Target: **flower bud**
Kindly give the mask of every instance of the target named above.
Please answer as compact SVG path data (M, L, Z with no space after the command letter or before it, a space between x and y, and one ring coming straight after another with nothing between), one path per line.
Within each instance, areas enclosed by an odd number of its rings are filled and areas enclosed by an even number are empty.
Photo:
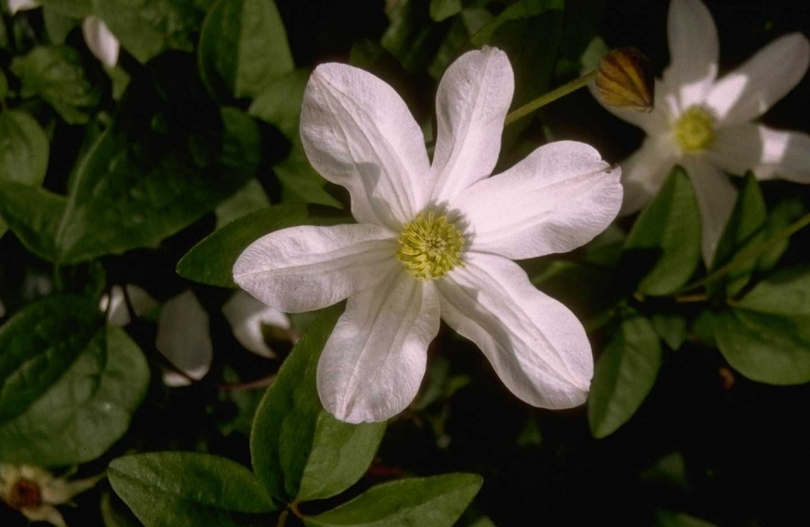
M639 112L651 112L654 104L654 78L650 69L648 60L637 48L619 48L611 51L601 59L595 80L595 93L602 103L607 106Z

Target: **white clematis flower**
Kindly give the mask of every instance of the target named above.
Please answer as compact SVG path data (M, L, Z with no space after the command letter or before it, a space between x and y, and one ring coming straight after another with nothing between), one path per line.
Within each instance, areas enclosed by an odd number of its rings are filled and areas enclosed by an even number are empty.
M39 467L6 463L0 463L0 499L13 509L19 511L30 521L42 521L47 522L57 527L67 527L61 514L55 506L68 503L76 495L93 487L101 478L97 477L73 481L67 481L62 478L56 478L49 472Z
M82 19L82 31L86 44L95 57L99 59L106 67L113 68L117 63L118 57L120 50L120 44L118 40L112 33L104 21L97 17L92 15ZM14 15L16 12L39 8L41 4L40 0L8 0L8 7L10 14Z
M593 371L591 347L581 324L565 306L535 289L522 269L510 259L529 258L573 249L589 241L616 217L622 196L618 170L611 170L592 147L569 141L544 145L505 173L489 178L498 158L502 130L514 89L513 73L506 54L494 47L464 54L447 69L437 93L438 132L433 163L429 160L421 130L401 98L385 83L367 72L342 64L323 64L313 72L305 92L301 118L301 136L309 161L327 180L348 188L356 224L325 227L304 226L285 229L263 236L244 251L234 266L234 280L259 300L289 313L320 309L348 298L346 309L324 347L317 369L318 392L325 408L339 419L353 423L386 420L404 409L414 399L426 369L427 346L438 332L441 319L481 348L506 386L519 398L537 407L564 408L579 405L586 400Z
M708 266L712 261L716 246L735 204L737 192L724 172L740 175L751 169L759 179L781 178L800 183L810 183L810 136L804 133L779 131L752 123L799 83L810 65L810 45L803 35L796 33L783 36L762 49L737 69L717 80L719 49L717 31L709 10L698 0L672 0L668 16L668 33L671 61L661 80L656 81L654 110L647 114L605 107L621 118L641 128L648 134L641 148L621 165L626 194L621 213L626 214L639 210L657 193L676 162L686 169L696 192L703 226L702 246L704 260Z

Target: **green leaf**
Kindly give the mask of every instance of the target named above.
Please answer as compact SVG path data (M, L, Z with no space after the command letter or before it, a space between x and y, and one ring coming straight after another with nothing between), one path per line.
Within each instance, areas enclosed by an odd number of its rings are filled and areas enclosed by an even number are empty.
M678 350L686 339L687 333L687 328L686 319L681 315L665 313L652 314L651 321L656 331L664 342L673 350Z
M71 296L57 296L46 298L28 306L11 318L0 330L0 384L3 396L0 400L0 460L48 466L78 464L92 460L101 455L127 431L133 413L144 397L149 381L148 365L136 344L119 328L104 326L102 316L94 300Z
M713 263L710 270L710 274L731 261L738 253L762 242L766 237L768 228L766 206L758 182L750 172L745 179L745 183L738 197L735 207L718 244ZM737 264L730 272L719 279L706 285L709 296L723 298L732 297L738 294L750 280L752 273L757 269L757 259L753 258L747 261Z
M134 56L139 62L144 63L167 49L174 49L186 51L193 51L195 43L194 36L201 26L202 12L194 6L192 2L184 0L91 0L96 14L101 18L120 42L121 46Z
M40 3L47 8L55 11L62 15L76 19L82 18L93 14L92 0L40 0Z
M290 204L270 207L250 214L238 219L216 231L193 247L177 264L177 273L181 276L201 283L223 287L237 287L233 281L232 268L238 257L248 246L259 238L271 232L285 228L302 225L318 225L325 226L351 222L352 219L342 214L339 210L318 205Z
M437 22L440 22L445 19L457 14L461 11L463 6L461 0L431 0L430 9L430 15L433 20Z
M810 317L810 266L801 266L783 270L771 276L758 284L741 299L735 302L735 306L764 313L793 316L805 316Z
M472 44L477 47L483 46L492 40L496 31L503 25L509 22L526 20L549 11L563 11L565 7L564 0L521 0L511 5L504 10L492 21L474 35L471 39Z
M257 179L252 179L243 187L227 200L221 203L215 210L216 218L216 229L221 228L231 222L253 212L264 209L270 206L270 201L261 184Z
M603 438L613 433L633 416L652 389L662 362L661 350L658 336L649 320L639 315L624 319L597 363L588 404L588 420L592 434L597 438Z
M219 0L208 13L202 28L198 53L200 68L203 80L212 92L220 96L226 93L238 98L254 97L266 89L271 81L292 71L294 64L283 23L273 0Z
M296 70L274 81L254 101L248 110L249 114L278 128L291 144L290 151L287 157L274 165L274 170L281 184L297 197L296 201L315 203L341 208L341 204L324 190L326 182L309 164L300 139L299 123L304 91L310 74L304 70Z
M42 13L43 17L43 21L51 44L65 44L68 36L71 31L79 25L81 16L77 17L66 15L61 11L52 7L46 3L43 7ZM91 0L86 0L87 7L91 10Z
M401 0L393 4L389 11L390 25L382 37L380 42L384 48L390 52L409 73L421 75L431 62L445 35L447 30L444 24L435 24L430 17L428 1L408 0Z
M386 423L368 423L354 425L338 421L324 410L320 402L316 386L316 371L321 352L342 311L342 306L333 306L320 314L284 363L275 381L267 391L256 413L251 438L251 450L254 470L272 496L281 501L321 499L336 495L356 482L370 465L385 430Z
M245 467L231 460L207 454L184 452L160 452L132 455L113 460L108 467L107 475L113 488L146 527L182 527L207 526L226 527L242 525L239 519L245 515L274 512L275 506L254 475Z
M715 525L704 520L683 513L670 511L664 509L656 511L656 527L716 527Z
M399 480L373 487L358 497L330 511L316 516L304 518L304 523L309 527L333 527L341 526L364 527L408 527L417 525L421 527L451 527L462 514L479 490L483 482L482 477L472 474L447 474L424 478Z
M23 57L14 58L10 68L21 81L21 97L41 96L56 110L65 121L71 124L83 124L88 122L90 114L100 101L101 92L87 80L79 52L74 48L67 46L39 46Z
M193 78L156 77L158 73L175 62L155 63L156 79L140 78L131 84L111 126L101 137L79 165L67 199L46 192L0 184L0 213L29 249L41 257L60 263L75 263L108 254L119 254L134 248L152 245L187 226L235 192L255 175L259 160L259 134L256 123L241 111L230 108L217 109L207 97L195 99ZM180 76L184 73L181 67L176 73ZM196 91L205 94L200 85Z
M40 185L44 179L47 171L49 152L49 143L47 137L37 121L25 112L17 110L8 110L0 113L0 148L0 181L12 181L31 186ZM5 232L8 226L0 216L0 238Z
M701 258L701 231L699 211L695 195L687 175L681 168L676 166L671 173L658 194L640 214L626 240L625 246L624 264L620 267L638 269L643 275L637 291L647 295L666 295L675 291L686 283L693 274Z
M4 71L0 67L0 101L4 101L8 95L8 82L7 77Z
M745 309L735 308L717 315L715 333L718 348L731 366L749 379L765 383L779 385L792 385L810 382L810 317L791 317L761 313Z

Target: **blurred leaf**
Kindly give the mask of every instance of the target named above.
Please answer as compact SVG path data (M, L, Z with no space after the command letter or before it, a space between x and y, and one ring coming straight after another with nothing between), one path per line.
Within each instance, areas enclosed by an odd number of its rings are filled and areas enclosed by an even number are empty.
M446 34L447 24L436 24L430 17L430 0L398 0L389 12L390 24L380 41L383 47L390 52L410 74L421 74L432 61Z
M270 201L261 184L258 180L254 178L232 196L220 204L215 210L216 218L216 230L235 220L253 212L266 208L270 206Z
M560 55L555 73L573 77L579 77L582 67L587 67L585 63L580 60L596 35L607 5L607 0L565 0L565 14L560 45ZM595 51L592 47L589 52L593 53Z
M734 308L718 314L715 328L717 345L724 357L732 367L751 380L776 385L790 385L810 382L810 317L789 317L756 312L746 309Z
M654 328L663 341L673 350L678 350L686 339L687 326L686 320L683 316L675 314L670 314L659 313L652 315L651 320Z
M563 11L566 3L562 0L521 0L512 4L503 11L491 22L484 27L471 38L471 41L474 46L479 47L489 43L495 35L496 30L508 22L525 20L550 11Z
M45 177L48 165L49 151L49 143L47 137L37 121L25 112L17 110L7 110L0 113L0 181L12 181L27 185L34 186L40 185ZM0 238L5 232L8 226L0 216Z
M451 25L428 70L433 78L440 78L451 62L470 47L470 38L495 18L486 8L465 8L452 20Z
M650 321L638 314L623 321L596 364L588 405L588 420L592 434L597 438L603 438L613 433L633 416L652 389L662 362L661 350L658 337Z
M664 510L658 510L656 513L656 527L715 527L715 525L695 517L682 513Z
M801 200L797 198L791 198L783 196L781 200L774 205L769 215L766 227L766 239L771 239L777 237L781 231L785 230L795 221L805 214L805 210ZM774 268L788 248L790 243L790 237L784 237L761 255L757 262L757 272L767 272Z
M79 52L74 48L67 46L39 46L23 57L17 57L12 61L11 70L21 81L21 97L42 96L60 115L68 124L83 124L88 122L90 114L100 101L101 93L86 78Z
M189 0L92 0L95 14L101 18L119 41L122 47L134 56L142 64L167 49L190 51L194 49L195 41L193 37L200 27L202 12Z
M42 11L44 25L52 44L65 44L69 33L79 24L79 19L86 15L74 16L65 15L63 11L55 9L46 1ZM91 0L85 0L81 3L86 4L89 13L92 8Z
M75 174L67 199L36 189L19 188L0 183L0 213L29 249L39 256L60 263L76 263L106 254L119 254L134 248L151 245L187 226L244 185L256 172L259 155L259 135L256 123L242 112L231 108L218 109L206 98L195 100L193 78L169 79L155 80L140 78L131 84L112 124L81 162ZM168 61L154 69L176 65Z
M222 96L225 92L238 98L256 96L264 91L273 80L292 71L294 64L283 23L273 0L219 0L208 13L202 28L198 52L201 75L212 93Z
M64 16L79 19L92 14L93 11L92 0L38 0L41 4L50 10L51 9Z
M289 155L273 167L282 185L290 190L298 197L297 201L327 205L342 208L341 204L324 190L325 180L313 170L308 161L301 142L299 130L299 123L304 91L310 74L303 70L296 70L280 78L275 80L254 100L249 109L249 114L278 128L291 143Z
M121 457L110 462L107 473L112 487L146 527L181 526L206 526L227 527L241 525L240 515L274 512L275 506L255 476L245 467L233 461L213 455L187 452L159 452Z
M532 283L545 293L561 301L583 319L591 319L611 309L623 298L611 271L602 267L563 260L539 260L534 264L526 262ZM533 265L539 265L540 269L533 269Z
M810 316L810 267L802 266L783 270L771 276L758 284L741 299L735 302L735 306L768 314L795 316Z
M7 77L5 73L1 67L0 69L0 101L4 101L8 95L8 82Z
M462 10L462 0L431 0L430 7L430 16L434 21L438 22L457 14Z
M625 245L624 265L619 267L640 270L643 276L637 290L645 295L666 295L672 293L685 284L694 272L701 258L701 230L698 207L695 195L687 175L680 167L676 166L671 173L658 194L640 214L626 240Z
M284 228L302 225L333 225L352 222L351 218L341 214L339 210L318 205L291 204L273 206L250 214L236 220L216 231L193 247L177 264L177 273L182 277L206 284L222 287L237 287L233 281L232 268L240 254L252 243L264 235Z
M342 311L341 305L325 309L312 324L284 363L275 381L267 391L257 411L251 437L251 448L254 470L272 496L281 501L321 499L336 495L356 482L369 466L385 431L386 422L354 425L338 421L321 406L316 386L316 371L321 352Z
M457 473L430 477L398 480L373 487L361 495L345 504L317 516L305 517L303 522L309 527L332 527L342 526L365 527L397 527L401 526L438 527L451 527L462 514L479 490L483 482L481 476Z
M758 183L753 174L747 173L743 187L738 197L735 207L718 244L714 260L709 273L710 274L731 261L738 253L763 241L767 233L767 212L762 194ZM734 297L743 289L750 279L757 266L757 259L751 259L736 265L729 273L719 279L707 284L707 291L710 296L719 298Z
M53 296L29 305L19 312L0 328L0 383L3 387L3 397L0 401L0 459L12 462L51 466L78 464L92 460L101 455L127 431L132 415L145 395L149 380L148 365L136 344L119 328L103 326L103 317L94 300L71 296Z
M101 496L100 508L101 516L105 527L142 527L142 525L137 519L131 511L116 494L108 490Z

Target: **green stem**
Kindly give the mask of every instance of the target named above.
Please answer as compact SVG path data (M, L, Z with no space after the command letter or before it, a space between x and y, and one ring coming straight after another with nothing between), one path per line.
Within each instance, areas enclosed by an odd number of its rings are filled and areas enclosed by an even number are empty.
M287 517L289 514L289 509L285 509L281 514L277 522L276 527L284 527L286 522Z
M739 253L730 261L702 279L687 285L680 289L676 294L678 294L696 289L712 282L721 277L726 275L735 268L740 265L759 256L774 245L810 224L810 214L807 214L786 228L780 231L774 236Z
M594 70L570 82L553 90L530 102L507 115L505 121L505 126L556 100L586 85L597 77L598 70Z

